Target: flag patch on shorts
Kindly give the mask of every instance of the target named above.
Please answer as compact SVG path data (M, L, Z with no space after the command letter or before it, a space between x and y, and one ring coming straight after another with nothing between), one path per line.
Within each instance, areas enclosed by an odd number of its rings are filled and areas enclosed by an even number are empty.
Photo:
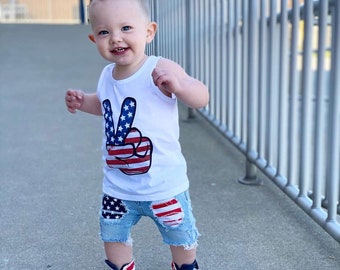
M106 219L121 219L127 212L126 208L122 201L122 200L106 195L104 197L103 195L102 206L102 217Z
M183 220L184 216L184 215L181 204L178 202L176 198L172 198L174 199L157 202L152 205L152 209L154 214L159 220L161 223L167 226L171 227L175 227L181 224Z

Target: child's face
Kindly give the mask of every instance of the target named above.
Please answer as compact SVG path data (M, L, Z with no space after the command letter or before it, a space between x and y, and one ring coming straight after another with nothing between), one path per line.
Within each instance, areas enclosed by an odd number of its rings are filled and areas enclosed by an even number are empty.
M137 0L105 0L103 1L94 1L90 8L90 19L95 40L98 50L102 57L111 62L115 62L117 67L122 66L131 66L135 65L145 57L145 48L146 44L152 41L156 30L156 24L150 22Z

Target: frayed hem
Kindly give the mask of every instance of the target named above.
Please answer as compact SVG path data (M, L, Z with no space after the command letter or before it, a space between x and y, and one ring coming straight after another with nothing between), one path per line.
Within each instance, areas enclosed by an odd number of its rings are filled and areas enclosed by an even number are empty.
M101 240L105 243L119 243L124 244L128 246L131 246L132 248L133 244L133 240L134 239L130 238L126 240L114 240L116 239L104 240L103 239Z
M179 247L183 247L185 251L186 250L192 250L197 248L198 246L198 242L196 242L194 243L189 245L173 244L169 244L170 246Z

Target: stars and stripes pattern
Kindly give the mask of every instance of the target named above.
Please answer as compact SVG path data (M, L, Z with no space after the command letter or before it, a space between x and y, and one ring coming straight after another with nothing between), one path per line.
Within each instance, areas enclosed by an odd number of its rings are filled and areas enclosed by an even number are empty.
M102 217L106 219L121 219L127 212L126 208L122 201L122 200L114 198L108 195L104 195L102 201Z
M135 116L136 108L136 103L135 99L131 98L126 98L123 102L121 109L120 117L119 118L116 133L114 127L114 123L112 115L112 110L110 101L108 99L103 101L105 124L105 129L107 140L107 145L124 145L124 140L132 126L133 121Z
M184 215L181 205L178 201L178 200L174 198L170 200L161 201L153 204L152 206L152 210L154 214L159 220L162 223L166 226L172 227L176 227L180 225L183 221Z
M117 127L115 132L111 104L109 100L103 100L105 127L105 131L107 140L106 145L108 156L106 156L106 163L111 168L119 169L124 173L128 175L132 175L145 173L150 169L152 153L152 144L150 139L142 136L141 132L136 128L132 126L136 111L136 103L135 99L129 97L124 100L122 105Z

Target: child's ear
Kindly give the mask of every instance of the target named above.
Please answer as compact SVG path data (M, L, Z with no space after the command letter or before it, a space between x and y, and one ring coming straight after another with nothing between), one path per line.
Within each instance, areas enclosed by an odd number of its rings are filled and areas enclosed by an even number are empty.
M153 22L149 23L147 30L147 34L146 39L147 37L147 43L151 43L155 36L157 29L157 24L156 22Z
M96 43L95 39L93 34L89 34L88 37L93 43Z

